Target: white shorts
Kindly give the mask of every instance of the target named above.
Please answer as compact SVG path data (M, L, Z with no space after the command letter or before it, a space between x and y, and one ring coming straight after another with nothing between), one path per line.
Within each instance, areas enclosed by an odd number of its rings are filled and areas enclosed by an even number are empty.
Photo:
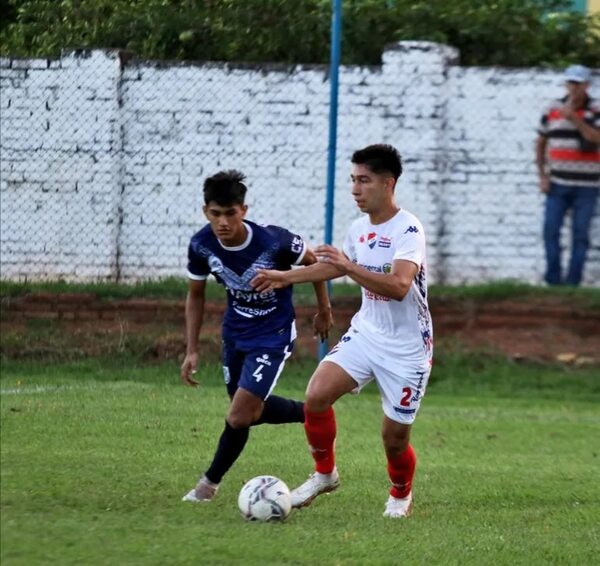
M416 362L403 359L388 349L383 350L358 331L351 327L331 350L323 360L335 363L346 371L357 383L357 393L374 379L381 394L383 413L392 420L404 424L412 424L420 406L421 400L424 395L431 370L430 360L426 359Z

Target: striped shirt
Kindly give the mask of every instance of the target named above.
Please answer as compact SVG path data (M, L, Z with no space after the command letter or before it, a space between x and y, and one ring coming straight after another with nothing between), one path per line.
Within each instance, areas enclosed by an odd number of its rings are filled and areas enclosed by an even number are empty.
M567 96L562 99L556 100L542 116L538 132L542 136L547 137L547 157L550 169L550 180L561 184L582 186L600 187L600 145L590 142L583 137L572 121L565 119L560 111L567 101ZM592 99L588 97L584 106L576 111L577 115L589 125L596 128L600 128L600 106Z

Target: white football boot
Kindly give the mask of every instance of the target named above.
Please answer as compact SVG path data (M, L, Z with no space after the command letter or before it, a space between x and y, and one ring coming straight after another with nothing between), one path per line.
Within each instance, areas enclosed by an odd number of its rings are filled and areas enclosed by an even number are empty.
M338 488L340 484L339 475L336 468L329 474L323 474L315 471L304 483L291 491L292 508L299 508L308 506L320 494L331 492Z
M198 482L195 488L189 491L181 500L185 501L198 503L211 501L216 495L219 485L209 481L205 476L203 476Z
M383 515L384 517L397 518L401 518L410 516L413 507L412 492L405 498L396 498L390 495L386 503Z

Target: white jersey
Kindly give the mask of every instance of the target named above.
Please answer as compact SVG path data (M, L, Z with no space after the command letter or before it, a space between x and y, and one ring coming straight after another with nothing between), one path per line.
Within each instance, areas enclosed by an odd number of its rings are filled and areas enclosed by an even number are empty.
M368 216L364 216L353 222L346 236L343 249L348 258L369 271L380 273L391 273L393 260L409 260L418 266L418 272L407 294L401 301L382 296L363 288L361 308L352 319L352 327L371 338L375 347L380 347L392 352L406 360L431 360L433 343L432 325L427 300L426 248L424 230L419 220L408 211L400 210L394 217L383 224L372 225Z

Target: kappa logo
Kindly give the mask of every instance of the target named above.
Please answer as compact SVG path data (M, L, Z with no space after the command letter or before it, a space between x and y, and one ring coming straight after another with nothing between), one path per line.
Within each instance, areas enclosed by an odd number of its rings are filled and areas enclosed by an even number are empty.
M411 226L403 233L419 233L419 231L417 227L415 226Z
M374 232L372 232L367 235L367 241L369 248L373 249L375 246L377 242L377 234Z
M262 356L256 358L256 362L263 365L269 366L273 363L269 360L269 354L265 354L260 355Z
M391 238L383 236L379 238L378 247L385 248L390 248L391 246Z

